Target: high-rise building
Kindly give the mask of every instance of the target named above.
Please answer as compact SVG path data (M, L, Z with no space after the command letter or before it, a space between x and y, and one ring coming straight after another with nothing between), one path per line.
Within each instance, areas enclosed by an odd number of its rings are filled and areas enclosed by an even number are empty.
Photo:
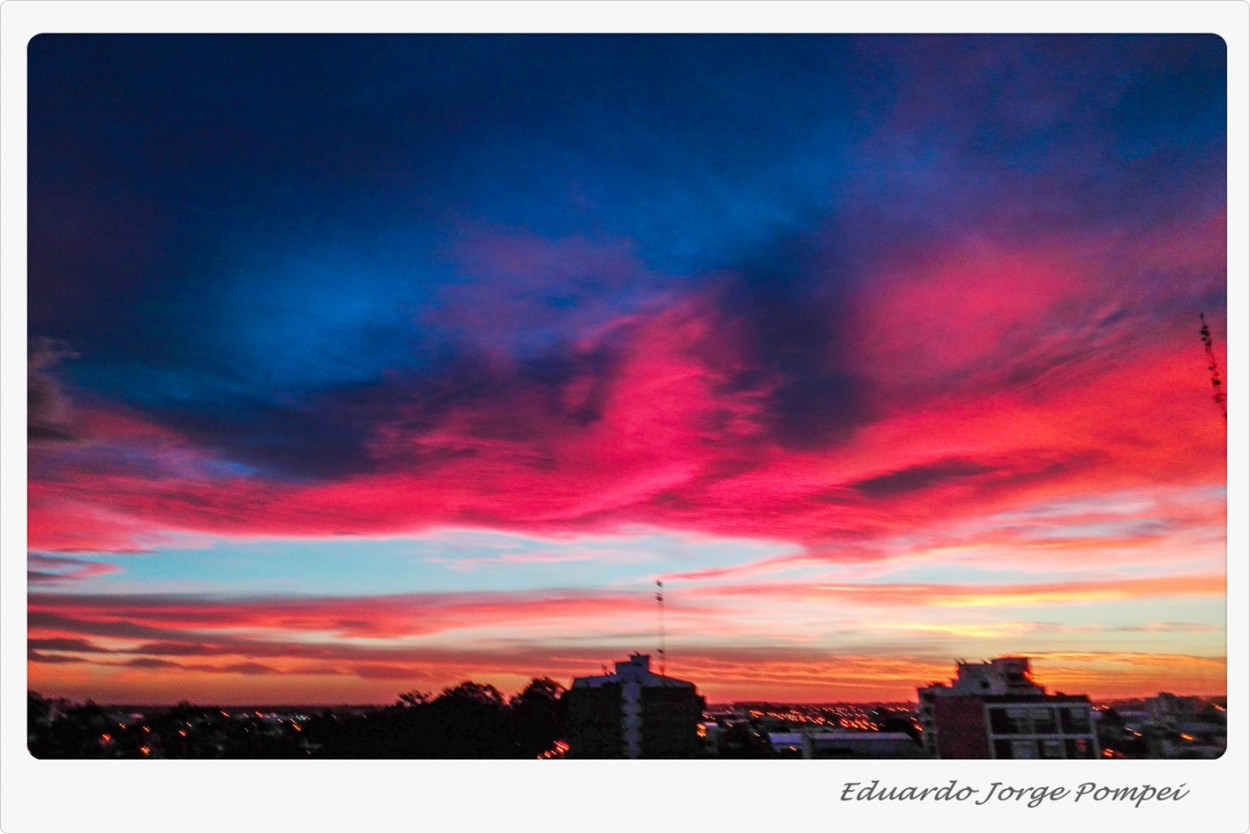
M1185 721L1194 721L1204 705L1203 701L1196 697L1178 696L1168 692L1160 692L1157 696L1145 699L1143 703L1144 708L1150 720L1155 723L1173 727Z
M693 683L655 674L650 669L650 656L634 653L627 660L615 663L615 673L576 678L566 694L568 755L572 758L685 758L697 755L700 749L698 727L705 704Z
M985 663L958 662L957 677L948 684L935 683L919 688L919 713L926 752L938 758L1093 758L1099 755L1090 701L1087 695L1046 694L1044 687L1033 680L1028 657L1001 657Z

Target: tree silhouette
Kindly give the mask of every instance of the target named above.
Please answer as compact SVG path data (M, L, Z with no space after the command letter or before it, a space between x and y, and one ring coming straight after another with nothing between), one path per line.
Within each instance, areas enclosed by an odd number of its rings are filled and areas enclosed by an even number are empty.
M555 742L563 737L565 704L562 698L565 688L553 680L545 677L532 679L525 689L511 698L509 706L518 754L524 757L535 757L552 748Z
M494 686L467 681L446 689L422 711L429 714L430 722L426 729L429 756L435 758L500 758L509 756L513 751L503 696Z
M465 681L455 686L446 688L435 701L435 703L471 703L498 709L502 709L504 701L502 694L494 686L470 681Z
M414 690L398 694L399 701L396 706L410 708L424 705L429 703L432 696L428 693Z

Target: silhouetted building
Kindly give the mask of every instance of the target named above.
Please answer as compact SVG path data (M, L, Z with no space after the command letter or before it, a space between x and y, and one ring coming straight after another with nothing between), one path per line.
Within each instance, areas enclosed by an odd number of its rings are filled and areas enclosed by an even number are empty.
M902 759L921 758L923 750L910 735L901 732L843 731L812 727L768 734L768 741L776 753L807 759Z
M697 755L701 747L698 729L705 703L693 683L651 673L649 656L635 653L626 661L616 663L614 673L575 679L566 694L568 755L573 758L685 758Z
M1174 726L1181 722L1194 720L1205 704L1200 698L1179 696L1166 692L1160 692L1157 696L1145 699L1143 705L1148 718L1153 722L1170 726Z
M948 684L935 683L918 689L920 703L919 710L925 749L933 757L951 759L1001 758L1020 759L1045 758L1093 758L1099 755L1090 700L1084 695L1046 694L1044 687L1033 681L1028 657L1004 657L981 663L957 663L957 677Z

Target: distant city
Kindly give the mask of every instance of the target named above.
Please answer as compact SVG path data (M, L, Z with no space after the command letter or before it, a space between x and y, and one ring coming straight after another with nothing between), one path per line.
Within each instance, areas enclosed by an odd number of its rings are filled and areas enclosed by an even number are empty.
M383 706L206 705L183 702L174 707L80 703L28 693L28 748L36 758L264 759L687 758L768 759L1212 759L1226 750L1226 697L1161 693L1147 698L1092 700L1088 695L1050 692L1033 677L1029 658L1013 656L975 662L957 661L950 682L917 683L917 701L850 703L705 702L695 683L656 673L647 654L633 654L600 675L574 678L569 688L548 678L538 678L508 699L492 685L467 681L434 694L415 691L400 693L394 703Z

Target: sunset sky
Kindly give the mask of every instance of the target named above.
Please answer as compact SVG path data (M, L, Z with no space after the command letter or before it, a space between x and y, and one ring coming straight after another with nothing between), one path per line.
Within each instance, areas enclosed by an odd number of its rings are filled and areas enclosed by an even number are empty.
M42 36L29 44L29 689L96 702L381 703L473 678L512 693L539 674L564 682L660 644L654 581L664 581L669 674L695 682L709 700L902 700L954 673L954 660L1026 653L1047 688L1102 697L1225 691L1226 423L1215 401L1198 328L1204 312L1225 367L1225 45L1217 36Z

